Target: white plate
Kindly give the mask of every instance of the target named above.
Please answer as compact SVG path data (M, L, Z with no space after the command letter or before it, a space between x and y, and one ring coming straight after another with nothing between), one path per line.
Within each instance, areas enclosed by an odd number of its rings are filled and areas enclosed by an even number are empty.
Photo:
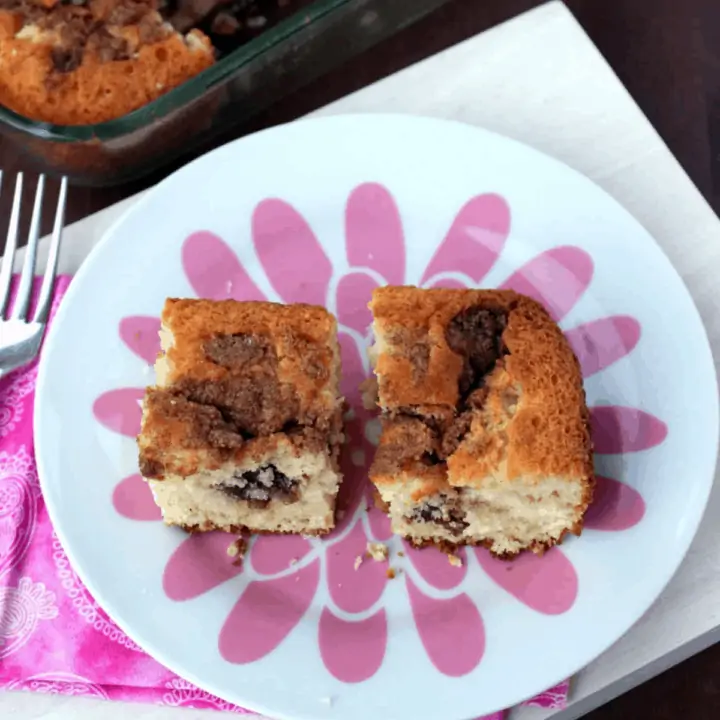
M369 717L462 720L515 704L575 673L613 643L644 613L677 569L694 535L710 492L717 452L718 404L714 367L702 323L682 282L647 232L609 196L570 169L513 141L458 124L406 117L363 116L314 119L270 130L228 145L186 166L142 199L104 238L73 281L47 342L40 371L35 418L37 456L45 499L58 534L75 568L97 600L135 641L172 670L227 700L278 718L365 720ZM466 553L464 566L456 569L438 551L409 552L393 539L390 565L399 575L388 580L385 565L368 561L353 567L368 538L389 539L383 518L352 493L340 530L328 540L264 539L254 544L242 573L226 554L229 536L186 536L161 524L138 478L122 481L138 472L135 443L142 387L151 382L158 314L166 296L255 297L324 303L339 316L343 331L346 392L357 402L356 386L368 369L361 353L370 287L384 283L508 285L545 299L581 356L594 423L598 473L601 499L591 512L586 532L540 559L527 556L510 565L491 560L484 551ZM345 464L349 471L345 491L362 489L376 425L356 406Z

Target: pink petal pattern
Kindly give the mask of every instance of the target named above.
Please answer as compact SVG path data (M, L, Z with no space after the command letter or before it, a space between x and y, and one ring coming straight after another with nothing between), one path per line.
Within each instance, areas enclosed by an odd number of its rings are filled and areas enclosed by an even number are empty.
M597 406L590 409L592 436L596 452L600 454L614 454L636 452L649 449L662 443L668 435L668 429L666 424L651 414L635 408L618 406Z
M159 332L161 324L159 318L148 316L128 316L121 320L119 328L119 335L128 348L136 355L149 364L153 364L160 352L160 345Z
M584 524L585 528L596 530L613 531L620 531L628 529L638 524L643 518L646 508L645 503L641 495L631 487L612 478L596 476L596 484L593 504L586 511Z
M242 563L235 563L227 553L228 548L237 536L222 532L206 532L191 535L177 548L166 564L163 576L163 589L168 598L175 601L182 601L192 599L212 590L219 585L240 574L243 570Z
M573 246L561 246L541 253L514 273L500 287L504 289L511 289L531 297L541 303L547 308L554 320L559 322L575 305L588 287L592 278L594 269L592 258L585 251Z
M93 405L93 413L96 419L109 430L130 437L136 437L140 430L142 412L140 404L144 396L144 389L138 388L121 388L104 393L98 397Z
M481 661L485 648L485 632L481 616L477 608L467 595L463 593L448 599L439 600L428 597L417 588L407 575L406 584L414 620L422 643L430 660L439 672L452 677L460 677L472 671Z
M287 303L304 303L325 305L328 287L332 273L332 266L305 219L290 204L278 199L267 199L258 204L253 214L252 225L253 242L266 274L276 292Z
M475 283L479 283L492 268L503 248L510 230L510 211L508 205L501 196L493 194L483 194L470 199L459 212L445 238L430 262L420 282L425 284L432 276L446 272L462 272L471 277Z
M257 287L240 263L234 251L219 237L211 232L199 231L189 236L185 241L182 248L182 261L186 276L196 294L200 298L218 300L230 298L238 300L265 300L264 295Z
M370 326L372 319L368 304L371 298L373 290L377 287L377 283L367 274L359 272L352 272L343 276L338 283L336 297L337 317L340 324L350 328L364 335Z
M138 521L155 521L163 519L160 510L155 503L148 483L138 474L134 474L125 478L115 486L112 499L115 510L124 517Z
M356 683L369 679L378 671L384 658L387 640L387 623L385 611L381 609L367 619L356 621L346 621L334 615L328 608L324 608L319 621L319 648L325 666L336 679L346 683Z
M293 566L294 562L301 560L311 551L312 547L308 540L299 535L258 535L254 540L249 555L253 567L259 574L272 575L283 571Z
M466 289L466 285L458 280L451 278L442 278L438 280L431 283L429 287L435 288L456 289Z
M346 251L349 264L353 267L366 267L374 270L384 277L388 284L403 284L405 268L405 245L401 219L394 199L389 191L378 183L365 183L356 187L350 195L346 207L345 224Z
M327 551L327 581L331 598L340 609L350 613L360 613L369 609L382 595L387 579L386 574L388 564L370 560L364 562L355 570L356 558L365 556L368 541L359 518L350 532L340 541Z
M372 535L374 540L382 542L389 540L393 536L390 520L387 514L378 509L374 504L374 498L372 497L372 490L367 494L371 496L367 500L367 517Z
M574 605L578 591L578 579L573 565L559 549L553 548L541 557L529 552L524 553L511 562L495 559L486 549L476 548L474 552L480 564L491 579L521 602L530 608L544 614L553 615L565 613Z
M587 378L611 365L627 355L634 349L640 338L641 330L640 325L634 318L627 316L613 316L585 324L566 332L566 336L580 363L583 377Z
M457 554L461 559L463 565L459 567L450 564L447 554L433 547L430 547L420 550L414 548L408 543L404 541L405 553L417 571L428 584L438 589L445 590L451 589L460 584L465 577L467 571L465 550L461 549Z
M242 664L253 662L264 657L275 649L299 623L309 608L319 583L320 571L320 560L315 560L295 573L271 580L251 582L231 611L220 632L219 639L219 651L223 658L231 663Z
M363 413L360 385L366 378L365 368L357 345L352 337L346 333L341 331L338 335L338 339L341 351L342 374L340 385L341 394L345 397L349 404L359 413Z

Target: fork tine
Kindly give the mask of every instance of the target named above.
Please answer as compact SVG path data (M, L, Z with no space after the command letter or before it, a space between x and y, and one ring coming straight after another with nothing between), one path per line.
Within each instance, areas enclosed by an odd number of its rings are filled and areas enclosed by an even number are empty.
M13 201L9 223L6 243L0 273L0 318L4 317L9 300L11 280L14 262L14 257L17 245L17 239L21 205L23 180L23 172L17 174Z
M42 204L44 191L45 175L40 175L38 179L26 251L25 259L16 296L11 315L11 319L25 320L31 296L34 277L37 249L42 213Z
M64 222L67 188L67 177L62 178L60 189L46 268L33 321L43 323L47 322L51 301L52 290L56 274L59 251Z

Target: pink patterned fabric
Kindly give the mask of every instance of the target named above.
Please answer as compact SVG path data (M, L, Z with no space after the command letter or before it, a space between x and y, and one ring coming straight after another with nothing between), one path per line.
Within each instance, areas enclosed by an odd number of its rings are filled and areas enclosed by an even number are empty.
M86 590L71 567L50 523L40 490L35 463L32 430L33 401L37 367L35 363L0 379L0 688L143 702L199 708L212 708L239 713L249 712L202 691L158 664L118 629ZM566 682L531 700L528 704L547 708L564 707L569 689ZM70 281L69 276L57 280L52 316ZM488 720L502 720L503 713L488 716Z

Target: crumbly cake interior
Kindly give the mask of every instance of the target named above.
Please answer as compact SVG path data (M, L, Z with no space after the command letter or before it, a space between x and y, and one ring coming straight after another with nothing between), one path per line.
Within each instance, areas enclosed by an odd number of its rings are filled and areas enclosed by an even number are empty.
M338 396L339 360L335 320L322 308L228 301L170 300L165 305L161 335L162 352L156 364L157 385L146 392L141 433L138 439L141 473L148 481L166 523L197 531L219 529L233 531L323 533L334 527L334 508L340 480L338 457L342 440L342 399Z
M377 401L381 409L382 434L370 474L397 533L420 545L432 543L450 547L465 544L483 544L498 556L510 558L527 549L540 553L560 541L567 532L581 532L583 515L592 497L593 475L587 411L579 365L560 330L539 303L510 291L421 290L416 288L380 288L372 298L375 344L370 353L377 376Z

